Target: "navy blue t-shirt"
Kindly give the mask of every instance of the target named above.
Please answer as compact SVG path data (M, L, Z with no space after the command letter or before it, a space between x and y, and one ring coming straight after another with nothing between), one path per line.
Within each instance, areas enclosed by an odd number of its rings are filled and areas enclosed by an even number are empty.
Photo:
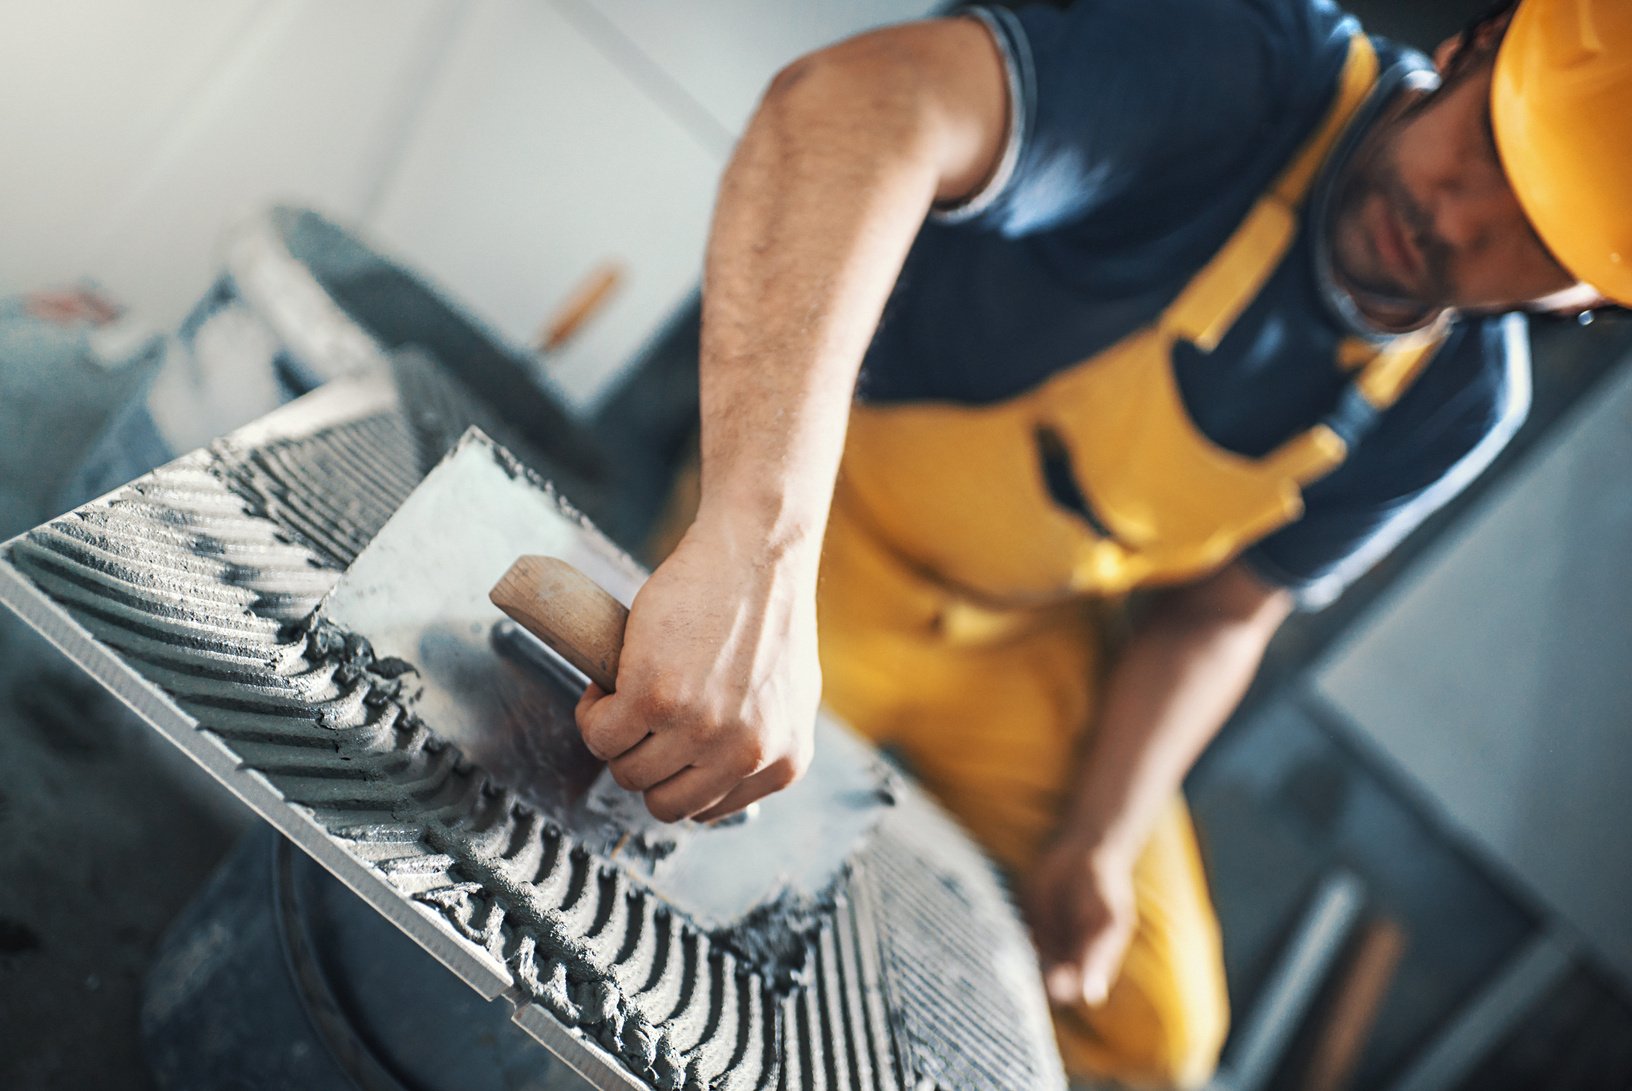
M971 9L993 33L1006 58L1012 106L1008 144L993 179L962 207L941 210L921 231L864 365L859 395L868 402L933 401L978 405L1014 396L1093 355L1155 318L1225 241L1331 108L1356 22L1323 0L1078 0L1070 9ZM1248 549L1242 558L1265 578L1296 591L1303 606L1321 606L1487 466L1524 418L1529 398L1528 338L1522 317L1460 321L1411 389L1361 438L1342 467L1305 489L1306 514ZM1346 336L1371 336L1345 316L1324 266L1322 223L1336 169L1386 101L1427 69L1422 56L1373 37L1384 72L1378 88L1317 179L1293 246L1260 295L1210 355L1180 344L1174 366L1188 411L1202 432L1225 449L1257 457L1328 417L1350 385L1335 350Z

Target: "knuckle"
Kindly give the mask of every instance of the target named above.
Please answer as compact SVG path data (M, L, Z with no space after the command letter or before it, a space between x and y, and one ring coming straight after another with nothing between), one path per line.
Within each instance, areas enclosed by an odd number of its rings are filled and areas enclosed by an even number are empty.
M586 748L598 759L608 760L616 756L617 752L612 745L605 725L598 721L593 723L580 725L580 734Z
M649 792L645 801L649 812L657 821L665 823L672 823L677 822L686 817L688 812L675 801L662 799L654 799Z
M764 739L754 732L747 732L739 735L731 744L724 763L727 770L740 778L745 778L754 774L767 767L769 757Z
M767 777L769 785L773 791L780 791L794 784L802 776L802 772L791 758L772 763L767 769Z
M652 727L661 728L686 717L688 702L683 691L675 684L665 681L651 686L642 693L638 703L639 711Z

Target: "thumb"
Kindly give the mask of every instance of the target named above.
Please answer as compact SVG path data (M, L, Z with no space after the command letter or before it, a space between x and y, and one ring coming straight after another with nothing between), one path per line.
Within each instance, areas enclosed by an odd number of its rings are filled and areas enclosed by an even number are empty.
M1079 999L1091 1005L1098 1005L1104 1002L1123 960L1129 936L1113 919L1101 918L1085 930L1080 942L1077 964L1080 975Z

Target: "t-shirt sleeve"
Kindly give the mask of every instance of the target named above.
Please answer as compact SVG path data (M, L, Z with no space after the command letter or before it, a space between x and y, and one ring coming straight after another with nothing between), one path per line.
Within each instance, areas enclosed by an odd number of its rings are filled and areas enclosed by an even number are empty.
M1293 38L1311 30L1264 14L1270 7L1245 0L1079 0L1068 9L972 7L962 13L985 23L1006 59L1010 110L1007 141L996 170L975 195L935 213L942 222L972 223L1013 237L1048 228L1114 206L1120 197L1150 201L1153 192L1168 191L1176 200L1193 199L1213 180L1241 165L1273 120L1295 72Z
M1323 608L1484 471L1521 425L1530 405L1530 363L1527 325L1521 316L1511 315L1501 320L1479 324L1478 331L1441 350L1461 357L1431 362L1429 370L1341 468L1306 492L1306 511L1299 520L1255 544L1240 559L1272 584L1294 590L1300 609Z

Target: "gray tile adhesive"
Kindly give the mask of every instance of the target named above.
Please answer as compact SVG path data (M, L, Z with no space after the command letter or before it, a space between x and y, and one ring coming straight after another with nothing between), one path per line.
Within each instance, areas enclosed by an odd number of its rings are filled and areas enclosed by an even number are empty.
M819 899L762 905L731 922L699 922L661 897L624 863L603 856L499 785L403 705L399 664L374 663L365 642L313 616L315 607L378 529L471 422L503 432L473 400L421 361L399 355L389 369L334 382L263 420L0 547L0 598L272 823L486 998L511 1002L515 1021L598 1088L1038 1091L1065 1086L1028 943L990 868L955 825L910 784L897 783L877 825L857 843Z

